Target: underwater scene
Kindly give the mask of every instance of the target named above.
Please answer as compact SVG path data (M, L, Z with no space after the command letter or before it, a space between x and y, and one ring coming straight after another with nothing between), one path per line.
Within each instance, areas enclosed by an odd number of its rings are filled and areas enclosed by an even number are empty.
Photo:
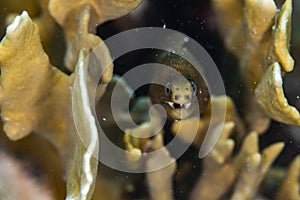
M300 58L300 2L295 0L60 0L0 0L0 192L0 200L233 200L300 200L300 69L298 65Z

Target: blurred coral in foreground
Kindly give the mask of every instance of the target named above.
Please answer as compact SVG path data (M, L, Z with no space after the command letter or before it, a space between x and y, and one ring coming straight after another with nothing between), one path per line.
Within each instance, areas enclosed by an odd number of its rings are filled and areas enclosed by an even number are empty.
M13 159L6 155L2 151L0 158L0 189L0 195L1 199L9 200L22 199L27 199L36 200L40 199L47 200L51 200L55 199L52 193L47 186L47 185L40 180L34 178L29 174L27 174L24 163L21 162L15 159Z

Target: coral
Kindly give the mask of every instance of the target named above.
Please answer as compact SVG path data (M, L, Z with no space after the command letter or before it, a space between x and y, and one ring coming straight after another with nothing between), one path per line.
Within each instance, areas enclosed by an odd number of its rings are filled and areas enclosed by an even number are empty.
M149 186L149 190L151 199L171 200L174 199L172 183L173 183L173 176L175 172L176 168L176 164L175 159L170 156L169 153L165 147L162 152L162 153L152 155L147 161L146 166L146 168L151 169L155 168L156 165L162 161L160 160L165 160L166 162L170 162L171 164L166 167L162 169L150 172L147 173L147 181Z
M130 12L140 4L142 0L65 0L25 0L23 6L27 9L20 15L15 14L22 10L17 1L0 2L0 7L7 8L0 12L0 26L1 32L7 24L6 33L0 44L0 64L1 68L0 91L0 102L3 133L0 143L0 198L7 200L16 198L33 199L66 199L71 200L108 199L138 199L166 200L179 199L178 185L187 193L185 198L210 200L225 199L237 200L242 199L267 199L260 186L268 183L268 172L273 172L272 164L284 147L283 142L272 143L260 151L259 144L260 134L266 132L271 119L285 124L300 125L299 111L289 104L284 94L283 81L284 75L294 69L294 61L289 52L291 31L292 0L286 0L279 10L273 0L231 0L227 1L213 0L220 31L227 49L239 60L239 67L245 88L243 102L245 110L241 110L230 96L210 96L210 103L201 107L201 115L181 120L168 120L170 124L157 134L153 135L163 124L160 114L153 109L149 118L148 110L151 106L150 97L131 96L133 91L123 78L112 75L114 66L108 49L101 38L96 35L96 27L109 20L118 18ZM100 147L96 122L96 118L103 119L104 126L109 132L108 137L114 141L116 145L127 150L127 156L122 161L130 169L143 168L150 172L135 175L110 169L98 162ZM288 168L283 167L284 178L271 182L279 185L277 191L272 193L273 199L300 199L299 193L300 159L298 155ZM13 151L32 158L22 162L38 162L47 174L46 183L35 181L26 173L21 173L24 169L21 161L13 157ZM117 83L122 84L118 91L120 99L132 97L133 106L130 113L123 112L126 108L116 105L120 111L114 120L110 111L111 97ZM197 156L205 141L210 124L213 132L223 131L208 156L199 160ZM172 151L165 146L169 137L177 137L180 143L192 144L187 153L177 160L173 156ZM88 70L86 59L91 51L97 47L97 64L92 59ZM226 111L224 124L221 115L212 119L213 108ZM119 129L116 123L116 118L124 125L130 124L124 132ZM94 74L100 70L104 72L95 85ZM97 113L94 113L92 103L97 103ZM96 98L93 97L92 86L96 87ZM125 196L131 193L139 194L141 198L134 196ZM20 178L21 188L13 179ZM132 128L131 119L139 125ZM184 176L195 180L184 182ZM165 167L160 169L161 163L170 163ZM43 194L37 192L31 193L33 189L41 190ZM5 162L13 164L13 167L5 166ZM65 74L61 69L68 71L70 75ZM12 197L12 188L17 196Z
M92 0L87 0L83 1L77 0L69 0L62 2L58 0L49 0L49 10L52 15L60 25L64 25L68 17L73 14L72 12L85 5L90 4L96 12L96 23L100 24L106 21L114 19L122 16L126 14L138 6L141 1L139 0L124 0L120 1L112 0L106 1L102 0L98 1ZM97 24L92 25L94 26Z
M101 24L109 20L114 19L126 14L138 6L141 0L124 0L120 1L112 0L87 0L83 1L79 0L69 0L65 1L55 0L49 0L49 10L51 14L54 18L64 29L67 45L67 51L65 59L65 65L69 70L73 71L76 62L80 51L83 47L90 50L97 46L101 41L101 39L93 34L89 34L88 32L95 33L96 29L96 26Z
M255 95L259 104L263 106L266 113L274 119L283 123L288 124L295 124L300 125L300 115L298 111L295 107L289 105L287 100L284 95L284 92L282 87L283 83L281 75L281 68L279 63L276 62L270 66L265 73L256 89Z
M74 113L75 124L81 124L76 126L79 137L75 137L75 147L73 159L69 165L68 173L67 192L67 199L91 199L94 191L95 184L95 180L97 175L98 159L98 153L99 149L98 144L98 134L94 116L92 114L89 101L89 95L87 83L88 83L87 78L88 80L87 68L84 64L84 59L87 54L85 50L82 50L79 56L78 64L76 68L75 77L73 88L73 93L74 93L72 101L73 109L76 113ZM76 123L80 121L82 123Z
M283 183L282 183L277 191L275 198L276 200L285 199L291 200L298 199L300 198L299 189L299 181L300 173L299 175L300 169L300 159L298 155L291 164L285 178L284 179Z
M253 132L247 135L237 155L232 158L232 153L234 146L234 141L228 137L232 128L232 121L225 124L223 132L216 145L208 157L204 159L204 168L199 180L193 191L191 199L219 199L225 195L230 195L227 199L252 199L257 192L257 190L265 174L273 161L283 148L283 143L273 144L259 153L258 148L258 137L257 133ZM232 195L227 193L232 190Z
M1 36L4 31L5 26L9 25L19 13L25 10L28 12L34 23L38 26L42 44L45 51L48 55L52 64L62 67L61 59L63 58L64 50L64 44L63 35L62 31L59 26L51 16L48 9L48 0L24 0L21 6L18 1L3 1L0 3L0 7L3 8L3 12L1 12L2 19L0 23L1 29Z
M111 19L118 17L127 13L139 4L139 1L122 2L106 1L101 2L97 1L84 2L80 1L42 1L28 2L28 8L35 17L34 23L25 11L14 19L12 24L8 26L6 34L0 45L1 85L1 115L4 122L4 131L11 140L20 140L33 132L41 135L51 142L59 152L65 163L67 174L67 199L91 199L94 191L97 168L97 137L96 129L92 122L93 118L87 100L87 80L89 75L84 71L84 58L88 54L83 51L80 58L79 52L82 48L86 48L86 52L103 42L99 37L89 33L90 29L94 31L97 25ZM51 52L58 42L53 42L52 37L57 37L55 20L62 26L66 36L67 48L66 61L68 69L73 70L78 59L78 67L75 73L69 76L60 71L51 65L43 47ZM97 92L99 99L104 92L107 84L111 80L113 65L111 64L103 75ZM76 132L71 111L72 106L79 112L75 119L85 123L83 127L75 127L82 137L91 139L83 144ZM14 1L3 5L13 7L3 16L7 15L7 23L11 22L15 15L10 12L19 12ZM101 58L103 63L112 63L107 48L103 45ZM71 91L75 94L71 105ZM119 12L110 12L118 8ZM54 48L57 57L58 51ZM37 16L38 11L42 13Z
M69 76L50 65L48 57L42 48L38 28L24 11L21 16L17 16L14 21L7 29L7 33L0 46L0 54L2 78L1 79L1 115L4 120L4 131L11 140L19 140L25 137L32 132L43 135L46 138L54 145L62 156L67 168L68 176L67 180L68 184L67 195L69 199L90 199L93 193L97 168L97 159L90 155L95 149L86 149L76 135L71 110L71 91L70 89L73 84L73 75ZM81 134L87 136L93 132L85 130L91 126L91 118L86 112L82 112L84 115L83 119L88 119L87 126L79 130ZM82 73L84 55L82 54L76 74L81 77L80 80L87 75ZM75 81L74 86L80 84L79 90L73 92L83 94L82 89L87 86ZM72 101L78 106L78 110L83 109L79 102L87 102L81 99L77 100ZM87 177L84 180L76 176L73 174L81 174ZM93 144L97 143L93 135ZM56 101L59 96L60 101ZM83 111L87 110L85 107Z
M78 58L78 54L82 47L84 47L88 50L90 50L94 48L102 42L102 40L98 37L91 33L89 33L89 24L92 19L92 9L90 5L86 5L80 10L76 20L72 21L73 24L66 28L65 31L67 43L67 52L65 58L65 63L68 69L72 71L74 70L74 67L76 62ZM73 30L72 30L73 25L77 29Z
M23 172L25 167L24 166L24 162L17 161L17 160L12 158L3 152L2 152L0 156L0 198L5 200L24 199L29 199L36 200L41 199L50 200L54 199L54 195L45 184L40 184L44 182L42 180L38 180L31 178L29 174ZM17 187L21 185L23 187Z
M21 16L16 17L13 23L8 27L6 36L2 41L0 45L1 81L1 115L4 122L4 129L10 139L15 140L21 139L29 134L33 131L43 134L51 140L58 148L63 149L67 144L65 132L68 132L69 126L70 94L70 87L72 83L72 76L69 77L50 65L48 57L43 50L39 37L38 29L28 16L24 11ZM55 101L58 95L63 100L59 102ZM47 116L43 115L47 112Z
M238 57L240 64L240 70L243 77L246 88L244 96L247 101L245 108L245 116L250 130L255 130L260 133L264 132L268 126L269 122L268 117L289 124L298 124L296 109L289 105L282 92L270 93L268 99L264 92L274 90L269 88L274 85L271 76L264 75L269 68L274 68L272 66L276 61L285 72L290 72L293 68L294 62L289 53L290 31L292 4L291 0L285 1L278 14L276 12L276 6L273 0L267 1L259 1L253 0L242 3L237 1L229 1L225 3L215 0L214 5L215 9L218 14L219 24L222 31L226 46L230 51ZM282 75L279 74L276 76L277 88L282 87L280 80ZM277 107L270 107L274 99L279 103ZM279 117L276 115L282 112L286 113ZM265 83L269 81L270 87ZM237 13L233 17L232 13ZM288 112L289 109L294 111ZM243 10L246 12L241 12Z
M74 127L71 113L70 94L70 87L73 81L73 76L69 77L56 69L50 65L47 55L43 51L39 38L37 26L31 20L25 11L21 16L16 17L13 23L8 27L6 36L1 43L1 64L2 68L1 91L2 98L1 101L2 117L4 120L4 131L11 140L18 140L33 132L44 135L59 151L67 163L73 153L74 138ZM73 157L78 161L84 158L84 154ZM69 167L80 167L80 165L76 165L68 164ZM61 98L61 102L54 101L57 97ZM76 183L71 177L68 182ZM85 183L80 180L77 184L81 185ZM80 147L75 147L75 153L77 150ZM92 176L89 173L85 172L88 176ZM19 79L13 79L16 75ZM68 170L69 174L73 170Z
M294 62L289 53L288 49L289 49L291 14L292 8L291 1L286 1L282 7L280 12L277 17L277 23L275 27L274 32L273 40L268 57L268 63L272 64L270 65L266 71L262 78L255 91L255 96L259 105L264 109L265 113L274 119L278 121L283 123L288 124L300 125L300 115L298 111L295 107L289 105L286 98L285 98L282 86L283 84L281 74L285 72L289 72L293 70ZM280 72L282 68L284 72ZM273 106L270 106L271 102Z
M11 1L2 1L0 2L1 12L0 16L1 18L0 27L0 31L1 37L4 35L5 29L9 20L8 19L4 20L9 15L12 13L18 13L25 9L30 15L34 16L38 15L39 9L39 7L35 0L24 0L21 6L18 0L13 0Z
M232 157L234 144L239 142L245 133L242 123L235 110L234 105L227 96L226 123L223 130L226 136L221 136L209 156L203 160L204 167L199 180L190 199L219 199L225 196L229 199L253 199L258 193L258 188L274 160L284 147L282 143L273 144L259 153L258 148L258 133L264 133L268 127L270 118L286 124L294 124L299 125L299 113L294 107L289 105L284 95L282 87L282 76L281 69L289 73L293 68L294 62L289 53L289 47L291 12L291 1L287 0L282 6L278 14L274 1L246 1L242 2L234 1L221 2L216 0L214 6L220 21L220 26L227 48L240 59L240 69L246 88L245 94L246 109L244 118L248 125L247 129L253 131L244 138L238 154ZM197 146L201 148L210 119L210 110L208 105L208 111L202 115L200 120L191 118L174 122L171 127L171 131L174 135L178 136L185 142L192 142ZM126 134L125 142L141 150L145 144L144 140L129 139ZM144 125L127 132L137 135L148 135L151 131L148 125L146 130ZM228 139L230 131L234 126L232 120L234 120L239 134L234 136L236 140ZM216 102L224 97L212 97L212 102ZM213 118L215 128L219 128L218 120ZM299 185L298 180L292 185ZM195 130L199 130L195 136ZM133 158L140 158L140 155Z

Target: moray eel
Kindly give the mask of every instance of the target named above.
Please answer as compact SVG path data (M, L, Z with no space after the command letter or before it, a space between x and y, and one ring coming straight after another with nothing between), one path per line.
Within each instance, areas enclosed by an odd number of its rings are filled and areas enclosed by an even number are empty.
M168 66L175 70L181 74L181 76L169 70L162 70L154 74L157 80L163 81L164 85L151 84L149 90L150 97L153 104L159 104L163 106L166 110L169 118L177 120L181 120L186 119L193 116L196 107L194 106L199 106L200 114L204 111L210 100L209 92L204 80L198 71L187 61L181 57L175 54L169 53L161 59L160 63Z

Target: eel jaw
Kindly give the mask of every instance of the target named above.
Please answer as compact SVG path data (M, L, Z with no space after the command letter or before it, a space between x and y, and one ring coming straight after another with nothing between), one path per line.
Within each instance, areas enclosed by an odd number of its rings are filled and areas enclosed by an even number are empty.
M187 118L191 116L192 112L192 102L186 103L176 103L169 101L165 101L162 103L164 103L166 110L169 116L177 120L182 120Z
M176 109L189 109L191 107L192 103L191 102L187 103L181 104L176 103L167 101L167 102L164 103L168 104L171 108Z

